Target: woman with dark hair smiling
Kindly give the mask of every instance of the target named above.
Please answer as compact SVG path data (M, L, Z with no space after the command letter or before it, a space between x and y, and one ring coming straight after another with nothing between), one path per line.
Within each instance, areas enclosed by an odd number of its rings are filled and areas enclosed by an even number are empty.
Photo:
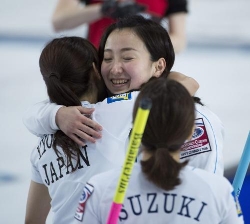
M152 77L164 77L168 79L174 79L182 84L187 88L192 96L197 89L197 85L194 84L193 79L176 72L170 72L174 63L175 56L172 44L169 36L166 30L160 25L152 20L148 20L140 16L130 16L130 17L122 19L109 26L103 35L100 45L99 54L100 66L101 74L106 85L109 96L115 96L119 99L125 96L119 94L129 93L134 90L138 89ZM101 136L101 125L82 114L91 114L94 110L82 107L66 107L51 105L40 103L30 109L24 118L24 122L27 128L33 133L38 135L54 133L58 128L78 144L84 146L86 141L95 143ZM192 139L184 144L180 152L180 157L181 161L189 160L189 164L195 167L201 168L216 174L223 175L224 169L223 154L224 132L224 128L219 118L207 107L203 105L198 97L194 97L196 110L196 115L195 122L196 126L195 133Z
M162 224L168 223L175 224L194 224L198 223L205 224L240 224L244 223L239 204L236 205L233 188L226 178L187 165L187 161L181 163L179 157L181 147L185 141L190 139L194 129L195 107L193 99L182 85L175 81L162 78L158 78L148 82L141 90L136 100L133 112L133 121L141 100L146 98L151 100L152 104L144 132L142 138L140 150L142 154L142 158L140 164L136 163L132 171L119 217L118 223L134 224L137 223L149 224L153 223ZM119 178L122 170L119 168L99 174L91 178L85 186L81 199L84 199L84 203L80 200L78 208L75 215L75 223L105 224L107 220Z

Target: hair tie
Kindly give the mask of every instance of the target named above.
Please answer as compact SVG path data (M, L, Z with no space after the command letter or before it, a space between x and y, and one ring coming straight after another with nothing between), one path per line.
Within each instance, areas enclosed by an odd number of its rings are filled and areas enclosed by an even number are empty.
M183 144L168 145L165 143L156 143L155 146L157 148L165 148L169 150L170 151L176 151L176 150L180 149Z
M52 71L49 75L49 78L53 77L57 77L55 78L59 79L59 75L53 72Z
M168 149L168 145L165 143L156 143L155 146L157 148L164 148Z

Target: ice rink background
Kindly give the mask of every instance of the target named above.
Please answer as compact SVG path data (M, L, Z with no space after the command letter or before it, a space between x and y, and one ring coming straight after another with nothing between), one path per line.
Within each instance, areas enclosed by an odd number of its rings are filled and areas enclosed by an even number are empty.
M1 113L0 120L1 129L0 148L1 152L0 161L0 223L7 224L15 224L24 223L25 207L30 178L30 169L29 154L37 142L37 138L27 131L22 122L22 117L27 107L46 98L46 90L39 71L38 62L40 53L45 43L52 38L64 35L77 35L84 36L86 26L71 31L55 34L51 29L50 19L56 0L35 1L27 0L12 1L2 0L0 8L0 109ZM246 0L190 0L188 23L187 25L188 41L187 49L176 57L176 63L174 69L195 78L200 84L200 88L197 94L207 106L219 116L225 125L225 146L224 150L226 174L237 165L240 159L250 127L250 84L250 2ZM245 213L250 211L250 201L242 208ZM51 223L50 216L47 223Z

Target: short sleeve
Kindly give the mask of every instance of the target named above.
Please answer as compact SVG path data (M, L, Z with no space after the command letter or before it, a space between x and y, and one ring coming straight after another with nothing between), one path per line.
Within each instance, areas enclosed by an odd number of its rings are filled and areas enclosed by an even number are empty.
M240 204L237 197L236 197L232 187L228 182L228 186L227 188L225 187L224 190L227 194L225 197L224 196L225 200L224 208L227 208L227 210L224 214L221 224L244 224L243 214L242 213L241 209ZM226 189L228 189L228 191L225 190Z
M166 12L165 16L169 16L171 14L182 12L188 13L188 5L187 0L169 0L169 6Z
M35 147L32 152L30 157L31 167L31 180L35 182L40 184L44 184L42 180L42 178L38 169L37 164L37 159L38 161L37 155L37 151Z

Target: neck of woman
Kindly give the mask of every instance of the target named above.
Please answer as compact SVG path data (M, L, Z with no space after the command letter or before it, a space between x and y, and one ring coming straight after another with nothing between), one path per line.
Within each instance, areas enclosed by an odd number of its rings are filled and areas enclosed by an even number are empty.
M94 92L88 93L83 94L80 98L80 101L87 101L92 104L98 103L97 102L97 91L92 91Z

